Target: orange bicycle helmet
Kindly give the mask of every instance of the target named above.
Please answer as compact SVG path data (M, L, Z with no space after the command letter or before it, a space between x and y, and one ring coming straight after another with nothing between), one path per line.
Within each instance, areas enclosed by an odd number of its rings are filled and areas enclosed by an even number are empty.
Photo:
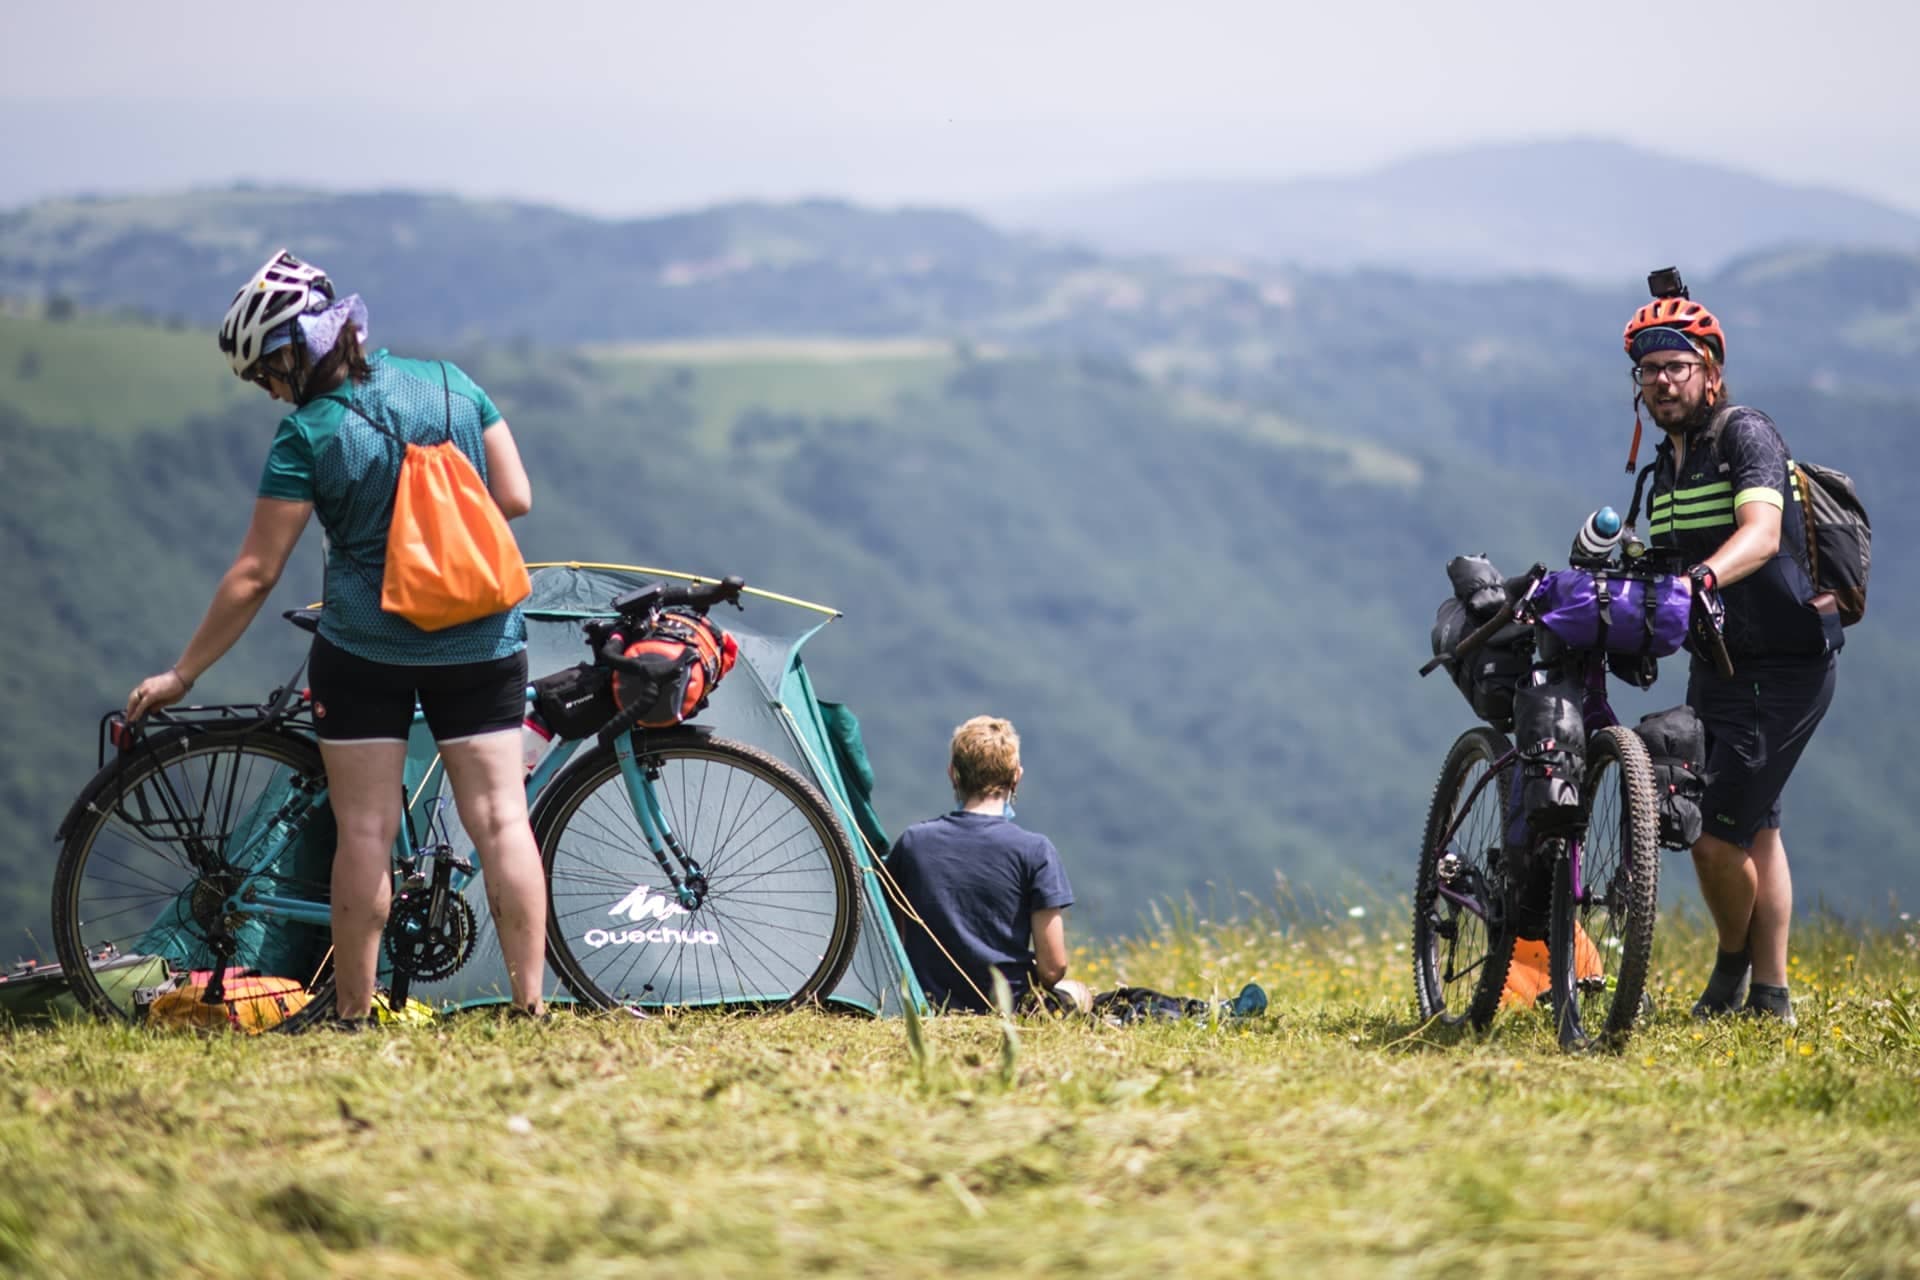
M1663 330L1679 334L1697 348L1703 344L1717 364L1725 364L1725 335L1714 315L1700 303L1681 297L1656 299L1639 308L1624 330L1623 346L1629 357L1637 362L1646 351L1660 348L1652 346L1654 331Z
M1637 364L1646 354L1656 350L1688 349L1707 356L1717 365L1724 365L1726 348L1725 334L1715 316L1701 304L1683 296L1658 298L1640 307L1626 326L1623 335L1623 348L1630 359ZM1637 390L1634 399L1634 429L1626 470L1631 474L1635 469L1642 436L1641 397Z

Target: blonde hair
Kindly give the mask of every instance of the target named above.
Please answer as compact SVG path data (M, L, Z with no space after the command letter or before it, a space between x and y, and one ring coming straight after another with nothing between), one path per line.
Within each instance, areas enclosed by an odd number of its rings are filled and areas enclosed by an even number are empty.
M951 763L957 791L965 798L1009 794L1014 790L1019 764L1019 736L1008 720L983 715L972 718L956 728L951 739Z

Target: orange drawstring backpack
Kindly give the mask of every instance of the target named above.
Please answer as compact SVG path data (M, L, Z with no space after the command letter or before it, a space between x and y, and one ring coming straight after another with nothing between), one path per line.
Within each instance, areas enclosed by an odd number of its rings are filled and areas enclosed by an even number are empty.
M437 631L498 613L528 598L532 588L523 557L502 513L474 466L453 440L450 394L443 365L443 388L447 396L447 439L437 444L424 446L406 442L362 413L363 420L404 446L388 536L381 599L382 611L397 614L425 631Z

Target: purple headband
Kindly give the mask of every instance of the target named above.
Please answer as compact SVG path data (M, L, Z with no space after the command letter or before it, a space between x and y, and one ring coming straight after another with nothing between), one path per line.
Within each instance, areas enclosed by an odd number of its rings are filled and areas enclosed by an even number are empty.
M296 325L309 359L316 362L324 358L335 346L344 327L350 322L358 331L362 342L366 342L368 331L368 311L361 297L356 292L314 313L300 316L271 331L262 342L262 357L290 344L293 339Z

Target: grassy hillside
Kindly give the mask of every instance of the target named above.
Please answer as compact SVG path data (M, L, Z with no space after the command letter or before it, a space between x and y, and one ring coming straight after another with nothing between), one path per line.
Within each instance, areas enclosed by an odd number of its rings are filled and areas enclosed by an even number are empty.
M642 399L662 393L684 400L694 413L694 437L710 452L725 453L737 428L745 437L769 444L781 434L781 419L877 419L887 417L902 396L936 394L958 364L953 346L926 340L788 339L613 344L585 349L614 389Z
M1682 1013L1712 942L1695 922L1664 920L1654 982L1662 1010L1619 1056L1561 1057L1542 1013L1506 1014L1486 1041L1457 1039L1411 1022L1403 922L1377 901L1369 914L1259 910L1237 923L1181 920L1077 958L1083 973L1200 994L1257 975L1274 996L1269 1015L1242 1025L1112 1026L957 1018L929 1021L917 1055L904 1024L802 1014L781 1018L564 1019L547 1030L500 1024L485 1015L353 1037L199 1039L88 1026L0 1034L11 1106L0 1114L0 1267L12 1276L607 1276L666 1266L706 1275L1655 1276L1912 1275L1920 1242L1920 994L1912 923L1887 931L1806 930L1796 972L1801 1025L1693 1024Z
M135 325L124 319L84 311L59 320L49 319L45 306L0 309L0 403L34 423L51 428L84 426L95 431L127 433L163 422L176 423L196 414L213 414L253 400L253 389L240 382L214 353L208 333L196 328Z

